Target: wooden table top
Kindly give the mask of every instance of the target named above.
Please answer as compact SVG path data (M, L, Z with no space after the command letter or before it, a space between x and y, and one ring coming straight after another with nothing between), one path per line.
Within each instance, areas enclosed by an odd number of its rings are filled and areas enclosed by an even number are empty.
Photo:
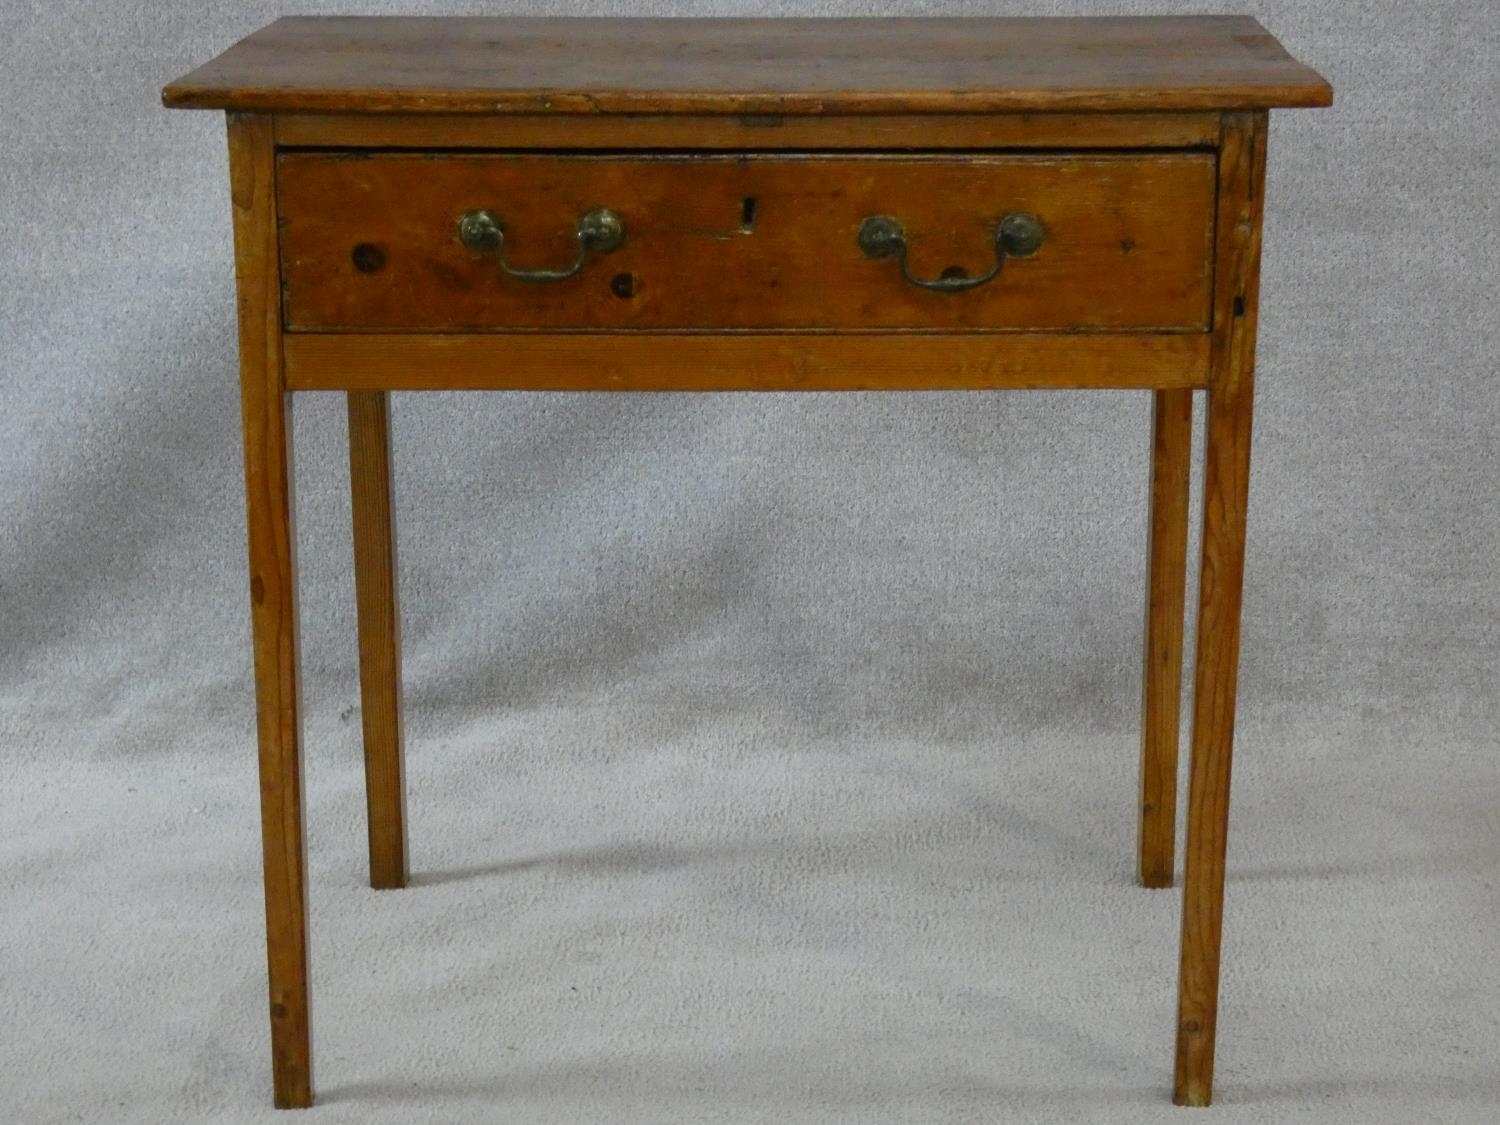
M1186 111L1330 105L1329 83L1294 59L1253 18L1238 16L1173 17L777 19L652 19L472 17L291 17L278 20L163 90L166 106L261 112L781 114L990 113L1066 111Z

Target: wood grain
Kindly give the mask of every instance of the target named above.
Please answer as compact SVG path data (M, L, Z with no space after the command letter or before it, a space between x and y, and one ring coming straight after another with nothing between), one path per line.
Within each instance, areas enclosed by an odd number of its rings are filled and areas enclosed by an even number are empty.
M522 155L371 155L293 153L278 160L286 321L290 331L345 329L481 331L527 328L751 329L872 328L1204 331L1209 324L1215 160L1205 153L932 157L723 157L641 158ZM995 264L994 228L1010 212L1032 212L1044 225L1047 239L1035 256L1010 260L990 283L962 293L934 293L903 280L898 262L867 259L855 239L863 218L894 215L907 230L910 269L919 277L937 277L952 267L977 277ZM578 216L602 204L621 214L626 242L566 281L539 285L501 273L493 253L470 252L456 238L458 218L470 209L491 208L506 224L506 261L521 268L558 267L574 260ZM356 247L367 247L379 258L360 261ZM621 277L633 279L627 296L617 288Z
M1245 543L1267 108L1331 104L1331 90L1250 18L659 20L301 17L281 19L162 91L167 106L229 109L274 1081L278 1107L313 1102L290 406L295 391L347 391L372 885L401 886L408 876L388 392L396 390L726 391L1134 388L1155 390L1141 773L1140 877L1148 886L1171 883L1192 390L1208 390L1207 446L1174 1092L1178 1104L1206 1105L1212 1098L1229 794ZM958 295L930 293L902 281L897 262L864 259L854 235L866 215L892 214L906 226L916 275L988 270L997 219L1022 209L1040 215L1048 237L1037 256L1008 262L993 283ZM460 214L484 206L505 219L508 261L528 269L571 261L577 216L600 205L623 212L626 244L562 285L534 286L502 276L492 256L464 250L455 237Z
M890 153L917 150L1128 149L1214 147L1219 139L1218 113L1163 113L897 114L848 117L769 115L579 115L521 114L496 116L477 114L287 114L276 117L277 144L283 147L462 149L578 149L766 152L860 150Z
M347 396L362 722L366 778L370 882L376 889L397 889L408 884L408 860L395 521L388 394L361 390Z
M301 334L284 337L288 386L298 390L745 391L968 390L1006 388L1180 388L1206 385L1210 348L1208 335L1155 335L1019 334L1011 336L788 334L508 334L504 336Z
M1213 110L1330 104L1331 93L1324 79L1292 59L1254 19L1240 16L1174 17L887 19L677 19L298 17L280 19L162 91L167 106L285 112L830 114Z
M1174 879L1176 802L1185 598L1192 401L1191 390L1157 391L1153 397L1153 427L1147 555L1148 563L1144 656L1138 857L1138 876L1143 887L1170 888Z
M1180 1105L1204 1106L1211 1102L1219 986L1223 902L1245 548L1267 125L1266 113L1226 115L1220 162L1220 269L1216 285L1213 370L1208 395L1203 528L1186 853L1174 1099Z
M277 255L273 134L269 118L230 116L228 130L235 247L253 645L259 755L274 1096L277 1107L308 1107L312 1100L307 904L294 518L291 440L291 399L283 387Z

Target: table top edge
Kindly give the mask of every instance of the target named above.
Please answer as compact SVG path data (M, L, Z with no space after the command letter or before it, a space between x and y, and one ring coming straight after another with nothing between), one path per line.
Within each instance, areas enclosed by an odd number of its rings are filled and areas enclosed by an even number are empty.
M252 113L489 114L607 115L626 114L845 116L872 114L1224 111L1322 107L1332 104L1332 87L1322 76L1296 60L1252 16L755 18L403 17L292 16L271 23L161 90L165 107ZM515 41L528 48L509 58L496 54ZM1024 51L1014 43L1039 39Z

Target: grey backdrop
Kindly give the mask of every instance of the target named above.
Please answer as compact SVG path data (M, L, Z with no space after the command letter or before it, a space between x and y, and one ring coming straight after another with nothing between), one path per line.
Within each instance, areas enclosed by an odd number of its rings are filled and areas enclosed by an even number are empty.
M320 1122L1168 1122L1178 897L1131 886L1148 396L1027 395L397 398L395 403L415 888L383 896L365 889L343 406L334 395L300 399L297 427ZM1495 300L1499 15L1490 1L1266 3L595 4L595 14L1252 12L1337 87L1335 109L1277 114L1272 133L1260 374L1216 1120L1228 1122L1493 1122L1500 1113L1500 935L1496 660L1500 613ZM5 0L0 217L0 1104L8 1121L259 1121L270 1115L230 247L222 118L159 110L159 86L281 12L281 4ZM365 3L327 11L578 11L565 5Z

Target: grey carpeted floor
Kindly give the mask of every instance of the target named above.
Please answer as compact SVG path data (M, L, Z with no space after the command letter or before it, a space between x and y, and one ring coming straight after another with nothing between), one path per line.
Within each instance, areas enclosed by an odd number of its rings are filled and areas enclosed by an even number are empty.
M333 1122L679 1123L1178 1122L1168 1102L1179 898L1132 886L1147 396L398 397L396 411L415 887L386 895L366 890L342 401L302 399L297 426L319 1107L309 1120ZM1500 1122L1500 566L1500 344L1495 326L1500 14L1489 2L1113 3L1110 11L1250 10L1336 84L1334 110L1280 114L1273 125L1257 431L1215 1121L1369 1125ZM5 1L0 18L0 897L0 1121L270 1122L229 228L221 120L157 109L159 86L280 12L276 3ZM1096 4L843 4L826 12L1090 12ZM440 11L438 4L370 0L323 9ZM715 13L815 11L791 3L715 5Z

